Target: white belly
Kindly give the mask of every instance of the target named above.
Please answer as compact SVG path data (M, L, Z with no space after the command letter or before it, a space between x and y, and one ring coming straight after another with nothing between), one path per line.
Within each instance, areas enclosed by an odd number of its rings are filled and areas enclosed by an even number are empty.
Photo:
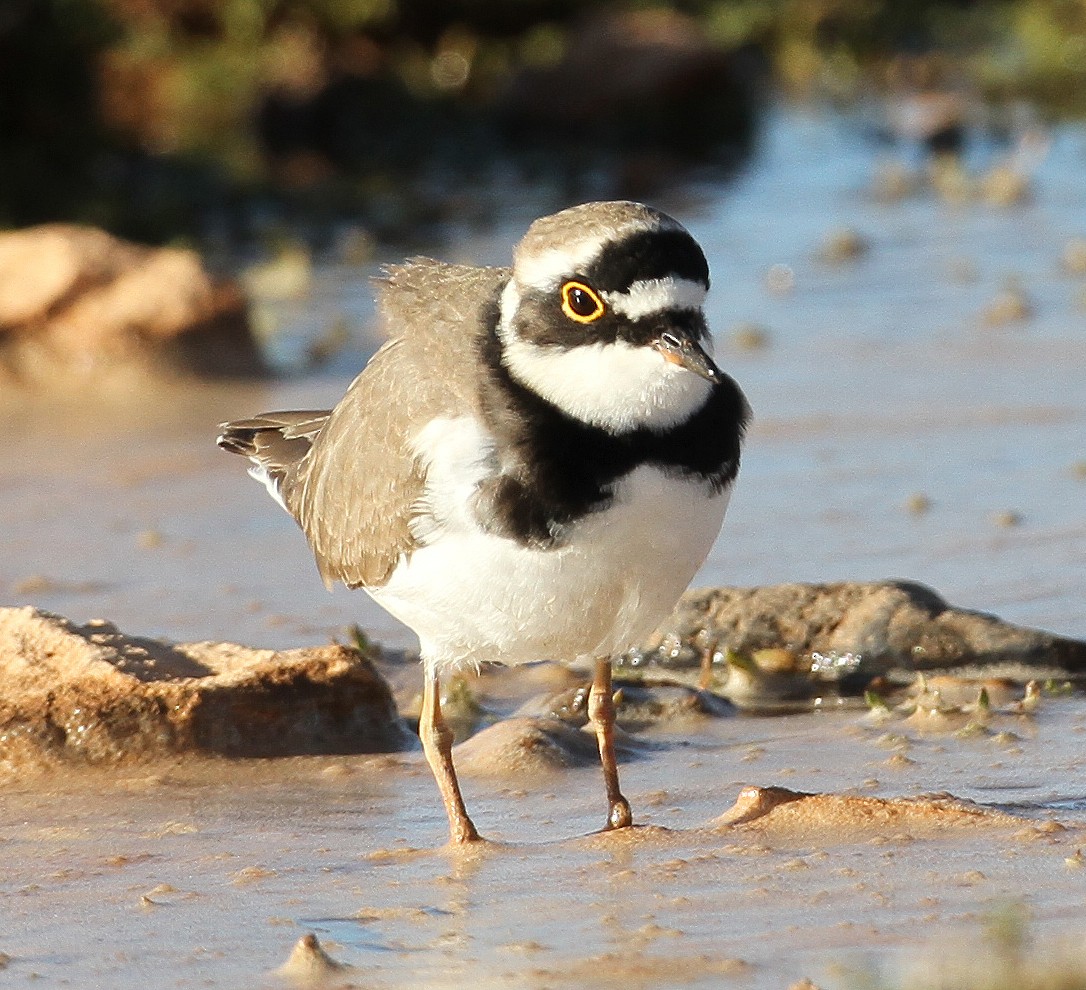
M370 592L376 601L418 634L424 660L441 668L493 660L513 664L545 659L576 661L616 655L644 640L670 612L710 550L723 520L730 490L713 495L706 485L668 476L656 468L640 467L618 483L610 509L582 518L558 549L537 550L481 531L466 508L468 496L484 470L480 431L468 420L449 421L424 440L430 468L428 498L436 518L423 526L428 542L401 562L386 585Z

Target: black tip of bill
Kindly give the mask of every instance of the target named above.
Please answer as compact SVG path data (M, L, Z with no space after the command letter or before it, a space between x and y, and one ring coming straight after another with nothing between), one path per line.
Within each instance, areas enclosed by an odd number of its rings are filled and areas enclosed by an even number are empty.
M713 361L700 344L690 337L664 331L654 343L655 349L668 361L692 372L712 383L721 382L722 374Z

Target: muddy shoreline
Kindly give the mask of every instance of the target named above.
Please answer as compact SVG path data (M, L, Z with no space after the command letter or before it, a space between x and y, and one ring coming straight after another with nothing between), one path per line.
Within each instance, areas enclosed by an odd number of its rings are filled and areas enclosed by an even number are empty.
M692 733L659 733L628 749L621 769L641 827L624 834L596 834L603 812L597 766L493 775L462 762L462 779L482 831L499 843L460 856L443 849L445 822L422 754L245 761L191 758L152 767L87 772L3 787L4 951L9 975L80 986L280 986L276 971L299 938L312 931L333 959L350 966L334 985L368 987L487 985L572 986L590 974L603 986L716 986L725 975L742 987L781 987L807 977L819 986L852 986L850 974L874 965L894 970L949 927L981 939L985 916L1009 902L1028 904L1034 936L1056 940L1076 930L1081 873L1074 865L1086 838L1080 742L1086 723L1081 704L1068 698L1051 702L1031 727L1001 741L875 728L850 713L711 720ZM751 783L814 792L814 798L784 804L773 814L728 827L718 819ZM947 789L988 809L943 815L946 799L922 798L933 789Z
M619 756L637 827L600 833L605 808L594 740L573 711L556 715L555 701L576 692L580 675L554 664L487 669L455 686L450 721L465 720L457 758L462 783L486 843L463 851L446 847L446 824L429 769L417 748L372 755L291 756L259 759L163 752L98 765L65 761L0 780L0 887L5 923L0 946L5 974L50 985L276 987L530 986L689 987L853 987L883 972L891 983L934 950L960 960L962 947L938 948L941 933L952 929L982 945L989 925L1009 906L1028 912L1029 932L1042 946L1063 946L1075 932L1086 841L1085 757L1086 707L1075 689L1025 688L1008 681L925 677L896 701L868 708L829 704L794 715L757 716L729 706L711 709L620 699ZM377 659L405 715L418 698L418 664L402 656ZM633 681L618 692L647 689Z

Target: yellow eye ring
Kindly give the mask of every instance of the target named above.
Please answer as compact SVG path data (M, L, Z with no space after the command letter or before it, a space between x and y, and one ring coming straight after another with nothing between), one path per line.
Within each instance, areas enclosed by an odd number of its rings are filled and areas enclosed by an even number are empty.
M575 321L584 324L590 323L600 318L604 314L606 307L599 295L590 287L582 282L574 281L564 283L561 289L562 309L566 316Z

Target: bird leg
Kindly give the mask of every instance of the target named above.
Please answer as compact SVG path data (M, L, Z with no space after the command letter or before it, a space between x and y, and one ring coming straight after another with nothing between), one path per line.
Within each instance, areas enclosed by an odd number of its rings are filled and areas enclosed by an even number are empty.
M609 805L607 829L616 829L631 826L632 816L629 804L620 791L614 744L615 707L612 694L612 672L610 659L598 659L596 664L588 701L588 715L595 728Z
M439 679L437 673L427 669L425 674L423 702L419 725L419 733L425 754L438 786L449 820L451 844L456 845L477 841L481 838L467 812L458 783L452 758L452 748L453 734L443 719L441 708Z
M713 681L713 658L715 650L715 646L707 646L702 650L699 669L699 676L697 684L698 690L707 691L711 688Z

